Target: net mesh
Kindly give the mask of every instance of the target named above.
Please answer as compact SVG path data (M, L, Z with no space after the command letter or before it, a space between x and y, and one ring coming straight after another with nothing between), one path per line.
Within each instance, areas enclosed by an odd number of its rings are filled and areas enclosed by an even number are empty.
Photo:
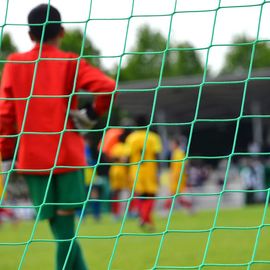
M246 153L236 153L236 145L239 133L240 121L246 118L258 118L264 116L258 115L248 116L244 114L244 108L248 84L252 80L261 80L269 78L252 78L253 63L257 44L259 40L260 29L263 10L267 1L261 1L261 3L233 6L222 5L222 1L218 0L215 8L207 10L193 10L177 11L177 7L182 1L175 0L173 9L170 13L159 15L170 17L166 48L160 51L147 52L149 54L162 54L162 61L157 85L152 89L154 96L151 108L149 124L145 127L147 132L145 146L151 126L190 126L190 130L187 145L185 160L194 159L216 159L227 158L227 163L223 186L219 192L195 193L185 193L185 196L195 197L197 196L218 197L212 222L207 229L170 229L174 213L174 206L179 195L169 196L160 196L155 198L156 201L172 198L172 205L165 221L164 230L154 233L132 232L126 232L125 227L127 223L128 209L133 198L136 184L136 179L129 199L117 200L127 203L119 229L115 234L107 236L103 235L87 234L83 236L79 233L83 224L83 214L89 201L96 201L90 198L93 180L88 191L87 199L83 204L83 208L78 221L75 234L70 246L69 254L75 239L88 240L114 240L106 269L114 269L114 262L121 240L126 237L159 237L158 245L155 252L154 259L149 268L154 269L224 269L221 267L229 267L233 269L251 269L254 264L261 263L264 268L257 269L267 269L268 260L256 261L256 256L262 231L266 224L267 209L269 198L269 190L256 190L260 192L266 192L266 201L261 218L256 226L219 226L218 222L223 196L230 192L241 193L248 192L242 189L232 190L226 190L232 159L237 155L246 155ZM209 65L210 50L216 46L241 46L241 44L214 44L215 33L219 12L232 7L236 8L251 7L258 7L260 11L257 23L257 32L254 41L250 43L252 48L247 76L244 80L226 81L207 81L207 72ZM211 36L207 47L193 49L206 51L202 80L199 84L191 85L164 86L163 79L163 73L167 56L170 51L181 50L192 50L188 48L170 49L172 25L174 15L181 13L197 13L195 12L214 13ZM230 83L234 84L243 83L244 87L239 114L235 119L205 119L199 118L199 111L203 90L206 85L222 85ZM191 122L174 123L155 122L154 117L156 109L158 94L161 89L181 88L181 87L189 88L199 87L194 116ZM231 149L229 155L201 156L190 156L190 149L196 123L201 123L229 122L234 121L236 125ZM246 262L224 263L217 262L209 263L207 259L216 230L240 231L251 230L256 232L255 241L248 243L252 248L251 256ZM173 262L162 265L160 261L166 240L172 234L182 234L186 233L197 235L201 233L207 233L207 238L202 253L202 257L199 265L194 265L191 258L188 265L178 265ZM75 93L76 81L80 59L92 57L83 53L88 24L95 19L92 18L92 7L93 1L89 0L89 11L87 19L81 22L84 26L84 37L82 41L81 50L77 66L73 89L68 98L68 106L63 131L59 132L60 138L54 164L50 171L49 180L43 203L37 207L37 214L28 241L16 242L4 242L0 240L0 245L6 247L23 246L23 251L20 257L18 269L23 269L25 260L30 247L34 243L41 245L48 242L55 242L59 240L41 239L36 239L35 235L39 222L40 212L45 203L51 179L56 166L63 137L66 130L71 100ZM123 89L119 86L120 70L125 56L130 54L135 55L145 54L146 52L128 52L127 46L131 22L133 18L143 19L154 15L134 15L135 0L130 4L130 13L128 17L116 19L127 21L123 50L119 58L119 63L116 78L116 90L113 94L119 93L144 91L140 89ZM41 44L38 58L35 62L35 66L30 94L26 99L26 107L21 130L17 137L15 152L16 157L20 143L21 136L25 133L24 128L30 100L33 96L38 64L43 60L41 56L44 32L41 39ZM29 206L17 206L4 204L4 200L7 190L11 173L15 171L15 157L12 162L11 169L7 172L0 203L2 208L29 208ZM107 130L114 127L110 125L114 102L112 98L105 127L90 132L102 132L103 134L100 148L103 148L105 135ZM7 18L10 0L6 2L5 18L1 27L1 37L3 37L4 30L7 25ZM99 154L96 165L92 166L94 178L97 171L97 167L101 165L101 154ZM116 126L120 128L137 129L137 126ZM155 162L164 163L169 161L164 159ZM178 189L181 185L182 173L178 183ZM137 177L140 169L141 161L138 164ZM101 20L117 20L114 18L100 19ZM262 155L268 153L252 153L256 155ZM107 199L98 201L108 203ZM146 154L143 148L142 157ZM86 93L77 93L78 96ZM49 21L47 16L45 24Z

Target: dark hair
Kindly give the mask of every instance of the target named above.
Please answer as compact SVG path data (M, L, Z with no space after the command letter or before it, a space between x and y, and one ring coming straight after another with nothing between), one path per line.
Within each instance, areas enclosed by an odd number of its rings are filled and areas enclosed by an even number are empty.
M43 40L45 42L56 37L60 32L62 28L61 23L61 16L58 10L54 7L50 5L45 4L41 4L31 10L28 16L28 22L30 25L30 33L35 37L37 41L40 41L42 36L43 29L43 25L33 25L36 24L42 24L46 22L44 25L45 29ZM48 20L46 21L48 7L49 9Z
M136 125L139 126L146 126L150 123L148 123L145 115L138 115L135 119Z
M127 137L131 132L129 129L125 129L121 135L119 137L119 142L125 142L125 141Z

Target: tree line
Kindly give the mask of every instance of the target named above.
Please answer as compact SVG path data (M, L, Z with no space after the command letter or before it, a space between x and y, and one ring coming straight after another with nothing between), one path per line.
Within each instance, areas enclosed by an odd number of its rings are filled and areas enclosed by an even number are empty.
M126 53L123 57L121 67L115 66L106 72L115 77L118 73L120 81L141 80L161 77L172 77L193 75L200 74L204 71L204 65L198 51L189 42L170 42L158 31L152 29L146 25L138 29L137 40L130 52ZM270 47L267 42L259 41L256 42L244 35L240 35L235 37L225 57L225 60L219 74L223 74L237 72L241 72L249 69L251 61L252 63L252 68L261 68L270 66ZM96 48L88 37L83 38L83 33L79 30L67 30L61 44L61 49L74 52L81 55L88 61L102 69L104 69L100 60L100 50ZM2 69L7 55L18 50L15 44L14 44L10 35L7 33L2 36L0 55L0 72ZM82 42L85 44L82 51Z

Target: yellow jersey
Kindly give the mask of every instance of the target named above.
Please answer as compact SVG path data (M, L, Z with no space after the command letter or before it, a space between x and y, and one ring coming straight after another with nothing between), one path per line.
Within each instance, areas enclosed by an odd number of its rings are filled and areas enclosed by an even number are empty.
M158 164L156 160L158 154L160 154L162 150L162 143L159 135L153 132L149 131L147 136L147 130L139 130L134 132L127 136L126 142L130 150L130 162L133 163L138 163L138 164L130 166L129 174L131 183L136 182L135 191L139 194L147 193L150 194L156 194L158 189ZM145 152L143 150L145 146Z
M128 166L123 164L123 165L114 164L110 166L109 173L110 186L112 190L120 190L126 188L128 188ZM123 142L117 142L112 148L110 152L110 157L118 163L125 163L129 155L129 149L126 144L122 143Z
M93 176L93 171L95 170L91 167L87 168L85 168L84 171L84 177L86 186L90 186L90 182L91 183L93 179L92 180Z
M176 160L175 162L171 162L170 165L171 178L170 181L170 188L171 194L175 194L177 192L178 194L179 190L182 192L186 189L187 179L187 175L186 170L187 162L185 161L180 161L185 159L185 153L182 149L178 148L172 152L172 155L171 160ZM180 185L180 189L177 190L178 182L181 181ZM181 178L180 180L181 173L184 168L184 170Z

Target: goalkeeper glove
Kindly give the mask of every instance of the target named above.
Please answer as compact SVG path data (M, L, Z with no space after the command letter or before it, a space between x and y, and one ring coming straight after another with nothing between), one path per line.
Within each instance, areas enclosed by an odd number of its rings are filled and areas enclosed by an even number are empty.
M87 130L91 129L97 124L98 120L98 116L94 110L93 111L92 105L88 105L83 108L78 110L70 110L70 115L76 128L80 130L84 130L87 129Z

